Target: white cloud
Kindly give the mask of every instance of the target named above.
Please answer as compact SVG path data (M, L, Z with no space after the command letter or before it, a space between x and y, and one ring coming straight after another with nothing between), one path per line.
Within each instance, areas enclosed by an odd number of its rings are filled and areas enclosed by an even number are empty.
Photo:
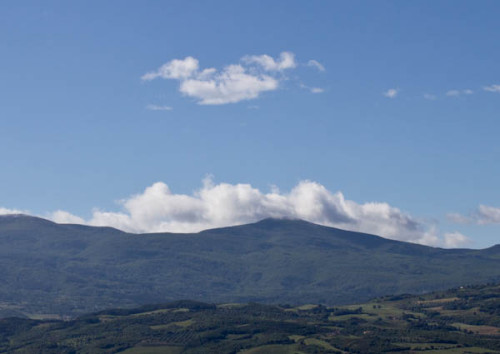
M279 82L277 79L267 75L259 75L249 74L243 66L239 65L230 65L224 69L221 73L201 79L190 79L182 81L180 87L180 91L186 95L199 99L199 104L212 105L235 103L244 100L248 100L257 98L261 92L277 90Z
M146 107L147 110L156 111L169 111L173 109L172 107L163 105L163 106L151 104L148 104Z
M194 58L189 56L184 59L175 59L170 61L163 65L156 71L151 72L147 73L141 77L142 80L149 81L157 78L170 79L184 79L192 76L198 70L199 66L198 60Z
M492 85L483 87L484 90L489 92L493 92L500 93L500 85L496 84L494 84Z
M500 224L500 208L489 206L484 205L480 205L477 209L467 215L463 215L458 213L451 213L447 215L449 219L457 223L473 223L481 225L488 224Z
M315 67L317 69L322 72L325 71L325 67L322 64L315 60L309 60L307 64L307 66L311 67Z
M279 59L275 60L275 59L268 55L258 55L246 56L242 58L243 62L250 64L254 63L262 66L264 70L269 71L282 71L288 69L295 68L297 65L295 61L295 57L293 53L289 52L282 52Z
M475 92L474 91L470 89L466 89L462 91L463 94L467 95L471 95Z
M48 217L53 221L57 223L66 224L85 224L85 220L82 218L74 215L66 211L61 210L57 210L57 211L51 213Z
M448 248L455 248L463 246L469 244L470 242L469 238L462 234L458 232L453 232L451 233L445 233L443 239L444 237L444 246Z
M429 100L435 100L438 98L435 95L426 93L422 96L426 99Z
M0 207L0 215L12 215L25 213L25 211L23 211L15 209L11 209Z
M282 52L277 60L268 55L250 56L243 57L240 64L234 64L226 66L220 71L214 68L200 69L198 60L192 57L187 57L183 59L175 59L165 64L155 71L147 73L141 77L146 81L159 78L166 79L174 79L180 81L179 91L185 95L197 99L198 104L207 105L216 105L240 102L257 98L262 92L277 90L280 82L285 79L282 72L296 67L294 54L289 52Z
M398 95L399 91L400 90L396 89L392 88L393 89L388 89L387 91L383 93L385 97L391 98L392 99L396 97Z
M441 239L435 228L386 203L375 202L361 203L346 199L341 192L331 192L322 185L311 181L301 181L287 193L282 193L275 186L267 194L248 184L234 184L222 183L216 184L208 177L200 189L189 195L173 193L165 183L158 182L148 187L143 192L120 201L122 211L112 211L94 210L91 218L86 221L65 211L56 211L50 217L53 221L65 223L83 223L96 226L110 226L130 232L197 232L205 229L250 223L269 217L282 218L282 217L303 219L318 224L356 231L380 235L387 238L428 245L442 245L452 247L453 242L457 245L462 239L456 235Z

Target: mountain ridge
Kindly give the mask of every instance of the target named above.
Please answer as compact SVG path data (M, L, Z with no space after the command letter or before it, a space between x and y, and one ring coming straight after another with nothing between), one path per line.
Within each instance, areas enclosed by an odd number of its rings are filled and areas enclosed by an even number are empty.
M274 227L282 227L283 223L287 223L297 225L305 225L334 230L341 232L350 233L350 238L354 235L398 243L408 244L438 249L455 250L493 250L500 249L500 244L495 244L482 249L466 248L445 248L437 246L426 245L405 241L392 239L377 235L364 232L354 231L318 224L298 218L286 218L269 217L253 222L249 223L218 227L205 229L197 232L167 232L163 231L157 232L132 232L126 231L110 226L97 226L73 223L58 223L51 220L40 217L22 213L10 214L0 215L0 226L2 223L3 219L32 220L36 222L46 223L63 226L78 227L89 229L98 229L113 230L124 234L133 235L181 235L204 234L212 233L235 228L244 227L266 225L264 226L274 225Z
M3 304L0 309L21 311L26 314L41 313L72 315L112 307L124 307L189 298L195 300L218 302L321 303L333 305L363 301L378 296L403 293L420 293L468 284L483 283L500 280L500 246L483 250L463 249L443 249L391 240L376 236L327 227L299 220L266 219L250 224L206 230L190 234L166 233L133 234L106 227L95 227L73 224L58 224L44 219L28 216L0 217L0 300Z

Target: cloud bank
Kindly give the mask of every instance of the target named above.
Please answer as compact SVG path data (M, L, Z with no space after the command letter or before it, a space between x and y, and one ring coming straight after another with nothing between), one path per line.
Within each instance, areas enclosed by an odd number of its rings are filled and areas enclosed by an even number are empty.
M198 60L190 56L183 59L175 59L166 63L156 70L144 74L141 79L147 81L158 79L179 80L179 90L182 94L196 99L198 104L205 105L220 105L258 98L261 93L278 89L280 82L284 79L283 72L297 67L294 54L290 52L282 52L277 59L267 55L254 55L241 58L240 63L228 65L221 70L210 68L201 69Z
M268 217L281 218L297 218L323 225L378 235L392 239L435 246L455 247L468 241L466 237L453 233L447 234L440 238L435 228L386 203L377 202L361 203L346 199L341 192L332 192L319 183L306 180L300 182L288 192L284 193L274 188L266 194L248 184L215 183L208 177L199 189L190 194L178 194L171 191L167 184L158 182L146 188L143 192L120 201L121 211L93 210L92 215L88 221L61 209L44 216L58 223L73 223L97 226L111 226L125 231L137 233L158 232L197 232L206 229L251 223ZM21 213L17 210L0 208L0 214Z

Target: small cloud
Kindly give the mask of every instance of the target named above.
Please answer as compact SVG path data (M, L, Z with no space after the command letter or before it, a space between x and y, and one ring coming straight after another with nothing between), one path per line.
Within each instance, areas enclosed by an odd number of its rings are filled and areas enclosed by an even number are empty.
M310 87L310 92L313 93L323 93L324 91L324 89L317 87L312 87L311 89Z
M483 87L484 90L489 92L493 92L500 93L500 85L494 84L492 85Z
M250 105L246 107L249 109L255 110L261 108L257 105Z
M455 97L460 96L460 91L458 90L450 90L446 92L446 96L451 97Z
M383 94L385 97L393 99L394 98L398 95L399 91L399 89L396 89L392 88L383 93Z
M470 244L470 239L466 236L458 232L453 232L451 233L445 233L443 237L444 239L444 246L447 248L455 248Z
M463 93L463 94L467 95L471 95L475 92L474 91L470 89L467 89L462 91Z
M268 55L258 55L246 56L242 58L243 62L247 63L255 63L260 65L267 71L282 71L288 69L295 68L297 65L295 61L295 57L293 53L289 52L282 52L279 59L277 60Z
M436 95L426 93L422 96L426 99L429 100L435 100L437 99Z
M170 106L164 106L166 105L160 106L158 105L148 104L146 107L147 110L156 111L171 111L173 108Z
M186 79L190 77L198 70L199 66L198 60L189 56L184 59L175 59L161 66L158 70L146 73L141 78L142 80L147 81L153 80L157 78L170 79Z
M324 66L322 64L315 60L312 59L308 61L307 66L312 67L314 67L318 70L322 72L324 72L326 70Z

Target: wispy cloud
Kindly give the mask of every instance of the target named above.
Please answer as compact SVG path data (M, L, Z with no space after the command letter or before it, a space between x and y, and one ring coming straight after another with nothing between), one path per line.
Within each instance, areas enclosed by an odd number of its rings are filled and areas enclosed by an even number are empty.
M146 107L147 110L156 111L171 111L173 108L170 106L160 105L148 104Z
M322 88L318 87L314 87L308 86L304 84L301 83L300 86L302 88L309 91L310 92L316 94L323 93L325 90Z
M311 93L323 93L324 91L324 89L317 87L311 87L310 90Z
M484 90L489 92L493 92L500 93L500 85L496 84L494 84L492 85L483 87Z
M437 98L437 96L432 94L425 93L423 96L425 99L430 100L436 100Z
M246 56L241 59L240 63L229 65L220 70L213 68L200 69L198 60L192 57L187 57L183 59L175 59L168 62L155 71L149 72L142 76L142 80L149 81L157 78L178 80L180 82L179 91L185 95L196 99L200 105L218 105L238 102L257 98L263 92L276 90L284 79L283 72L297 67L294 54L290 52L282 52L277 60L268 55L258 55Z
M454 89L446 92L446 96L451 97L457 97L463 95L471 95L475 92L474 91L470 89L458 90Z
M311 67L315 67L318 70L322 72L326 71L325 70L325 68L322 64L315 60L312 59L308 61L307 66Z
M398 95L399 91L399 89L391 88L384 92L383 94L385 97L393 99L394 98Z
M451 213L447 215L450 220L454 222L464 224L469 223L473 223L481 225L488 224L500 224L500 208L484 205L479 205L479 207L475 210L466 215L461 214L457 213Z

